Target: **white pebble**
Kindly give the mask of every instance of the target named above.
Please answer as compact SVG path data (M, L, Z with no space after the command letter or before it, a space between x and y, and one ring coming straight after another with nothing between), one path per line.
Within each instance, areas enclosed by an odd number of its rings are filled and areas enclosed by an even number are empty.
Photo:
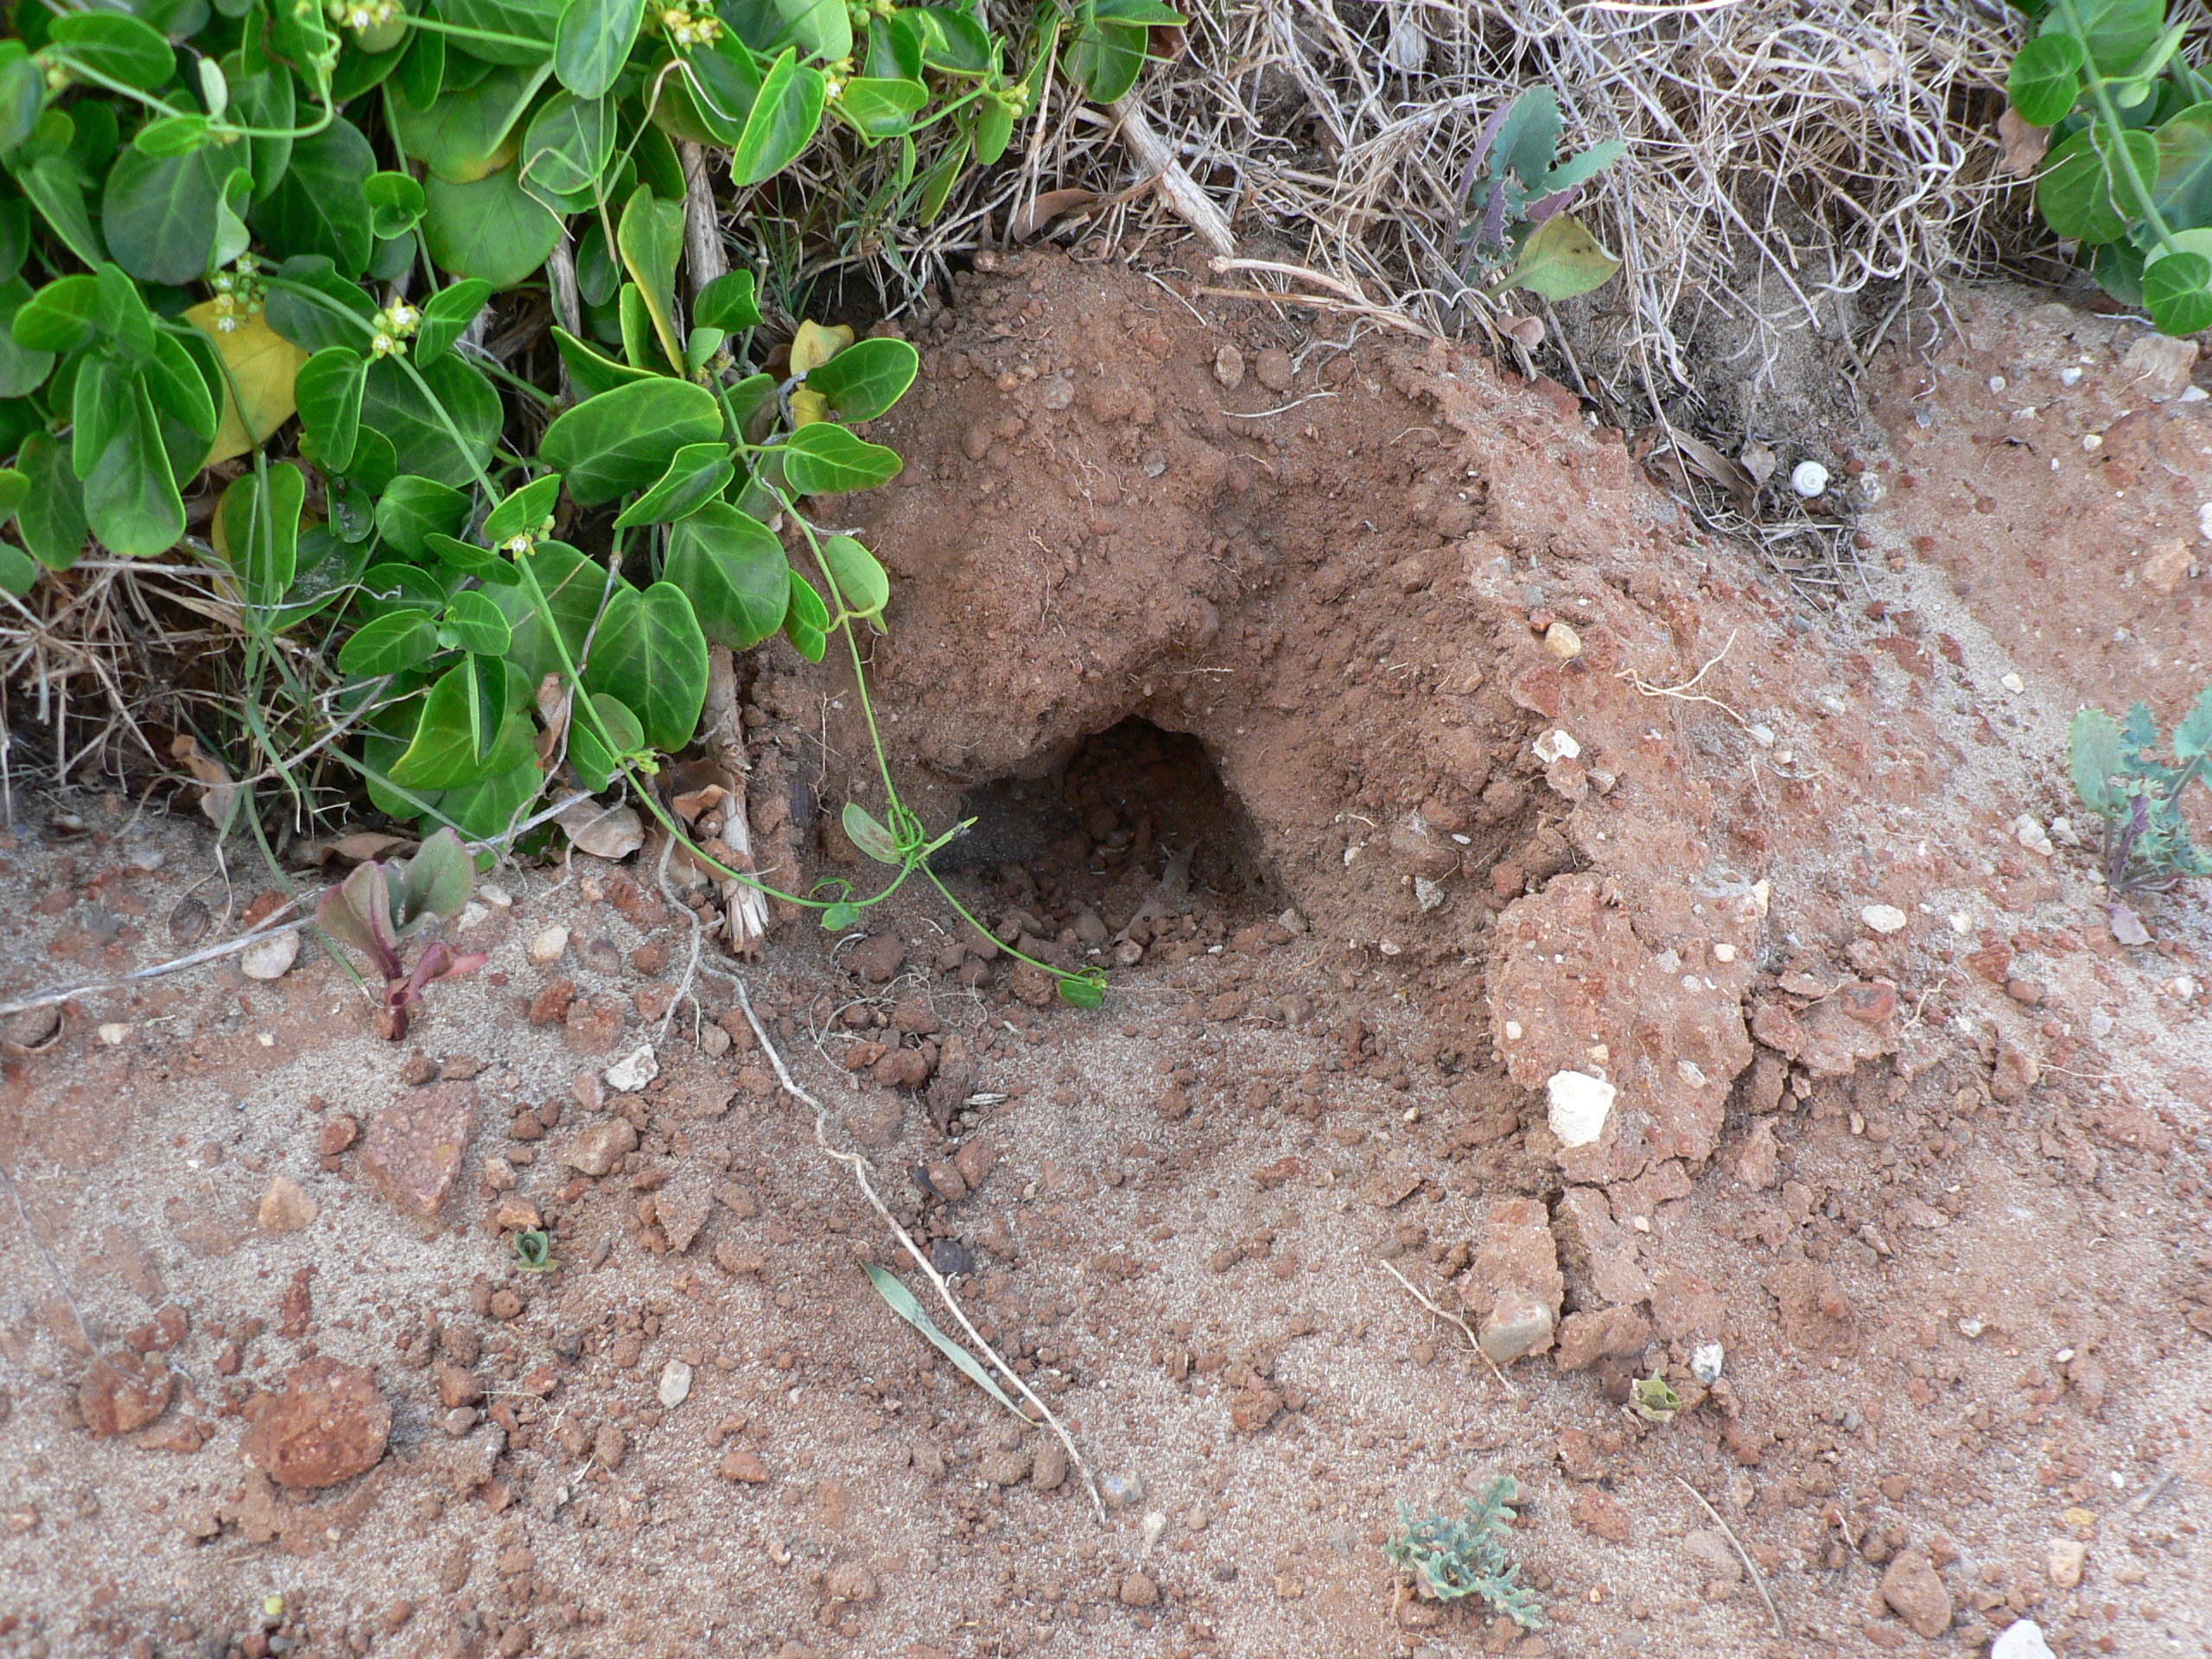
M257 981L272 981L282 976L290 969L297 959L300 946L297 931L287 930L258 943L244 952L240 958L240 969L247 978Z
M1969 1339L1977 1338L1986 1329L1984 1322L1976 1318L1967 1317L1958 1320L1957 1328L1961 1335Z
M687 1399L692 1385L694 1372L692 1367L680 1360L672 1359L663 1368L658 1384L658 1398L664 1408L673 1409Z
M472 901L461 911L454 923L454 932L461 933L469 931L486 921L492 912L484 905Z
M108 1046L119 1046L129 1037L130 1027L126 1024L117 1022L105 1022L98 1027L98 1037L102 1043Z
M2200 537L2212 543L2212 500L2200 505L2197 518Z
M1505 1023L1504 1033L1506 1039L1510 1041L1517 1041L1524 1035L1520 1021L1509 1020Z
M1828 488L1829 476L1827 469L1817 461L1807 461L1801 462L1794 468L1790 476L1791 487L1801 498L1810 499L1820 496Z
M1541 735L1531 747L1538 759L1548 766L1560 759L1576 759L1580 753L1580 743L1563 728L1555 728Z
M2000 374L1989 376L1987 382L1988 390L1993 393L2001 393L2006 389L2007 384L2006 378Z
M2000 677L2000 685L2007 691L2017 695L2024 691L2024 682L2022 677L2016 672L2008 672Z
M1748 728L1748 734L1761 748L1771 748L1776 741L1776 734L1771 728L1763 724L1754 724Z
M1592 1144L1601 1136L1618 1091L1605 1079L1579 1071L1566 1071L1554 1074L1548 1080L1548 1125L1565 1147L1575 1147Z
M1894 906L1886 905L1871 905L1862 908L1860 914L1863 922L1869 930L1878 934L1889 935L1900 931L1907 925L1908 918L1904 912Z
M2079 385L2083 377L2083 371L2079 365L2069 365L2061 370L2057 377L2062 385L2070 388Z
M528 949L529 958L533 963L542 966L558 961L566 952L569 940L569 930L565 926L555 925L545 928L533 938Z
M659 1069L654 1051L651 1043L642 1045L629 1055L609 1068L604 1075L607 1086L623 1092L635 1092L641 1090L658 1075Z
M2104 441L2101 435L2094 433L2084 434L2081 441L2082 447L2085 451L2094 452L2101 448Z
M1725 1346L1717 1341L1698 1344L1694 1350L1691 1360L1691 1373L1700 1383L1709 1388L1720 1378L1725 1363Z
M1723 963L1732 963L1736 960L1738 954L1736 948L1732 944L1723 942L1714 945L1713 952L1715 960Z
M2012 1624L1995 1638L1989 1649L1989 1659L2056 1659L2038 1624L2032 1620L2020 1619Z
M478 883L475 890L476 895L482 901L493 908L504 911L511 908L514 901L511 893L499 885L487 881Z
M2062 816L2054 818L2049 827L2049 834L2052 840L2070 848L2079 848L2082 844L2078 832L2069 817Z

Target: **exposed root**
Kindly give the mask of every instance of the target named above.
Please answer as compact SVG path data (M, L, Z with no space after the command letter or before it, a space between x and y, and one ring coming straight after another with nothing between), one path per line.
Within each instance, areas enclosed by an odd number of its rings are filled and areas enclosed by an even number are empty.
M738 1001L769 1060L785 1092L813 1112L815 1141L827 1156L847 1167L864 1197L930 1283L970 1342L1033 1409L1062 1444L1084 1481L1101 1523L1105 1520L1105 1507L1093 1472L1068 1430L1020 1375L979 1333L941 1274L885 1205L873 1186L866 1160L855 1153L837 1149L827 1138L827 1108L794 1079L751 1002L744 980L724 974L734 986Z

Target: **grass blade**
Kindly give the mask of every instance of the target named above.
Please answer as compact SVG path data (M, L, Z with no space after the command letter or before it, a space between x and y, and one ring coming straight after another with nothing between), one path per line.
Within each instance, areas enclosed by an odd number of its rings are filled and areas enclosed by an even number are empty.
M988 1394L1027 1424L1031 1421L973 1355L938 1328L906 1286L889 1272L873 1263L863 1264L874 1288L893 1312L914 1327Z

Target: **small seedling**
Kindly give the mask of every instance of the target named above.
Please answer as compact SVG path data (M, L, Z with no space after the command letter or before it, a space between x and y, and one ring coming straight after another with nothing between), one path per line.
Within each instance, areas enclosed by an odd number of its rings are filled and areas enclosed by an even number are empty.
M430 940L410 969L401 951L404 940L434 919L451 918L467 904L474 886L474 862L453 830L445 828L427 838L412 857L403 862L366 861L356 868L340 886L324 894L317 908L317 922L327 934L365 956L385 982L378 1026L383 1037L396 1041L404 1038L424 987L434 981L472 973L488 959L484 952L455 952L442 940Z
M2100 709L2084 709L2075 715L2069 734L2069 766L2075 793L2104 822L2101 867L2107 890L2116 901L2133 891L2165 891L2184 879L2212 875L2212 857L2193 845L2180 802L2190 782L2202 778L2212 751L2212 687L2208 687L2172 732L2171 764L2160 754L2157 721L2146 704L2138 701L2121 722Z
M1416 1520L1409 1506L1401 1503L1402 1529L1385 1546L1386 1554L1427 1598L1447 1602L1478 1594L1494 1610L1528 1630L1544 1628L1535 1593L1518 1582L1520 1567L1508 1559L1507 1546L1516 1512L1508 1505L1516 1492L1515 1482L1503 1475L1491 1481L1478 1499L1465 1499L1465 1516L1454 1520L1435 1511Z
M1482 133L1461 179L1460 195L1470 220L1462 232L1464 277L1480 269L1490 280L1484 296L1494 299L1516 285L1550 301L1573 297L1600 287L1620 270L1620 261L1601 246L1585 226L1566 211L1587 181L1626 152L1623 142L1611 139L1554 165L1561 125L1557 98L1549 86L1529 87L1493 115Z
M561 1264L551 1254L550 1236L544 1230L526 1230L516 1232L512 1240L512 1246L521 1271L535 1274L543 1274L556 1271Z

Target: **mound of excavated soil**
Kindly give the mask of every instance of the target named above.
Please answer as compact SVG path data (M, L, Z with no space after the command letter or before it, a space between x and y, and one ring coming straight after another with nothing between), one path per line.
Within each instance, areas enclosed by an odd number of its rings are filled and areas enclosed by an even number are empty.
M1904 568L1815 620L1735 550L1707 543L1569 397L1440 347L1338 346L1116 268L1028 255L975 276L923 340L924 382L879 435L909 457L899 486L819 509L870 536L896 577L870 680L902 795L938 824L976 819L941 862L961 902L1034 957L1113 971L1103 1011L1060 1007L1046 976L993 960L927 890L905 892L847 941L787 925L746 973L778 1045L979 1322L1058 1411L1120 1502L1103 1525L1051 1440L1024 1433L882 1306L853 1260L904 1263L774 1081L720 973L690 969L703 889L654 893L658 859L512 873L465 931L486 973L435 988L418 1053L378 1043L351 982L315 953L271 983L217 976L86 998L0 1061L0 1150L38 1238L0 1226L0 1652L213 1653L1251 1656L1963 1651L2032 1614L2063 1653L2202 1645L2190 1561L2212 1501L2200 1377L2212 1314L2201 1220L2208 1122L2200 907L2154 908L2155 945L2123 950L2062 835L2051 746L2079 690L2010 632L2033 593L1958 594L1889 516L1943 470L1873 457L1876 550ZM89 835L27 829L0 855L0 903L22 918L3 984L154 959L209 858L186 826L86 800ZM833 809L880 802L850 672L776 650L741 664L752 828L780 878L868 877ZM1503 1472L1523 1493L1514 1547L1550 1623L1544 1636L1393 1593L1381 1548L1404 1503L1446 1505ZM1682 1402L1664 1424L1628 1409L1632 1380L1660 1374ZM523 1274L505 1237L537 1220L562 1268ZM1502 1374L1391 1274L1482 1336ZM2084 562L2059 521L2042 557Z

